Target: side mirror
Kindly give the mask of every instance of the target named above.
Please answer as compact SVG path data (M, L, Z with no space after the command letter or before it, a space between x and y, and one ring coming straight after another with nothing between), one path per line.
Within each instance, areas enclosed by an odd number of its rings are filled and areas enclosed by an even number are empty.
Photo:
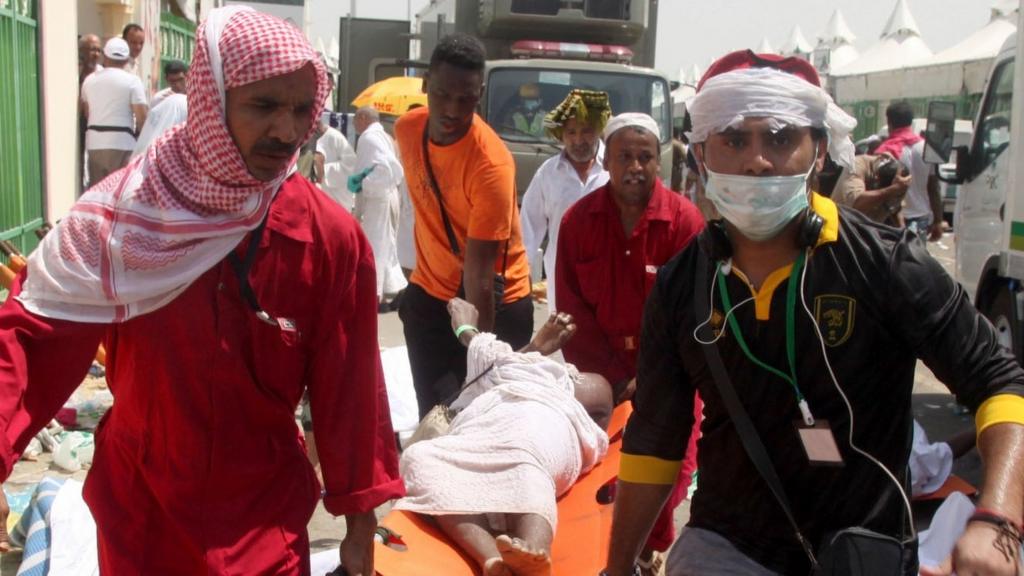
M949 162L952 149L956 116L955 111L955 103L947 102L931 101L929 105L925 137L924 162L932 164L943 164Z

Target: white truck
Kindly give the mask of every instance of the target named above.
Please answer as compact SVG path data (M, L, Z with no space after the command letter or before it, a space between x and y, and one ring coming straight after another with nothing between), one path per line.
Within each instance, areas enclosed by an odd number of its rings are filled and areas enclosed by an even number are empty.
M1014 75L1015 62L1024 61L1024 43L1018 43L1015 33L1007 40L993 64L974 125L975 129L971 146L953 147L951 143L953 115L952 104L935 102L930 103L926 140L925 160L938 164L955 157L956 169L955 176L946 180L960 185L953 222L956 239L956 278L964 286L977 308L992 321L1000 334L1001 342L1021 360L1024 341L1024 208L1024 147L1022 122L1024 118L1024 74Z

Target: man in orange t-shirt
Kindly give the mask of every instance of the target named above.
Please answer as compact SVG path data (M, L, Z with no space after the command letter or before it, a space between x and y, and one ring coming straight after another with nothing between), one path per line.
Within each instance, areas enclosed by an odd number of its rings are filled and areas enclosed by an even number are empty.
M415 215L416 265L400 307L400 311L421 418L435 405L454 397L466 375L466 351L451 328L446 303L458 294L479 309L478 331L492 332L516 349L527 344L532 334L533 316L528 263L522 241L516 199L514 164L511 154L493 130L474 112L482 93L485 58L483 46L472 36L456 34L443 38L433 52L424 84L429 106L408 112L394 126ZM504 293L496 282L496 277L504 277Z

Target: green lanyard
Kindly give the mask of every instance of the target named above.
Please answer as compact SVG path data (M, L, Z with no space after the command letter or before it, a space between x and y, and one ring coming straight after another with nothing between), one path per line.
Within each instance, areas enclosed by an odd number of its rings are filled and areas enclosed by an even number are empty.
M797 288L805 261L805 252L801 250L793 266L787 287L786 312L786 346L789 369L789 374L785 374L780 370L762 361L751 352L741 333L735 314L728 314L728 323L738 344L747 357L756 365L766 370L787 382L793 389L797 400L805 419L809 424L813 422L813 418L809 416L809 411L805 412L806 406L806 401L797 383L795 355L795 315ZM731 310L732 306L725 281L724 274L718 273L718 285L721 299L727 312Z

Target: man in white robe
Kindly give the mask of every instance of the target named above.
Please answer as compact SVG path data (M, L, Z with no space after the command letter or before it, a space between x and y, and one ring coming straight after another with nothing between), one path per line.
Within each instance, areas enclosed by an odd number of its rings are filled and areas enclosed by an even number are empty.
M407 283L398 262L397 241L400 204L399 187L404 178L404 171L397 157L395 143L380 124L378 112L371 107L363 107L356 112L354 124L359 135L354 173L350 179L349 190L356 194L356 200L354 213L369 241L374 253L377 276L377 297L383 305L387 296L394 295L406 287Z

